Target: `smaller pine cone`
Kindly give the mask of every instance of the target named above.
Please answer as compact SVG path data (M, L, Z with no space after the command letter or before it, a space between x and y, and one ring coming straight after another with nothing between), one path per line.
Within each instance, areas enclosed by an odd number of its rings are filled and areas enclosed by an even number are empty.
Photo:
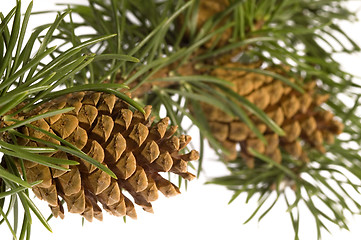
M197 21L196 30L200 30L207 21L215 15L225 10L229 5L229 0L199 0L199 4L197 7L198 12L197 13ZM227 43L231 37L233 29L229 28L221 33L223 35L215 35L208 41L204 45L205 48L209 48L213 46L217 41L217 47L221 47ZM178 27L181 29L184 24L184 15L181 15L178 20ZM221 22L210 31L214 31L219 28L224 24L225 20L224 18ZM185 34L185 38L189 38L190 33L188 29Z
M269 157L279 164L282 161L281 152L286 152L295 158L305 162L310 161L304 149L308 146L321 152L325 152L325 144L332 144L335 136L341 133L343 129L343 124L336 120L331 112L318 107L328 99L327 95L318 94L315 82L311 82L304 85L305 92L302 94L293 89L289 86L276 79L261 74L237 70L233 69L242 68L256 68L260 66L259 63L252 65L245 65L233 62L224 64L224 68L218 68L210 72L212 76L230 81L234 84L233 90L250 101L252 103L267 114L272 120L284 130L285 136L280 137L276 134L263 123L250 113L249 116L255 123L260 132L264 135L267 145L257 138L255 134L251 132L247 125L240 120L229 116L221 110L213 106L206 104L202 104L204 110L207 114L209 125L214 137L223 144L225 148L229 150L231 154L227 156L230 161L237 157L236 145L240 145L240 154L248 166L252 168L255 166L255 159L248 151L249 147ZM285 74L277 69L268 68L268 71L274 72L280 74ZM293 83L296 79L288 79Z
M192 180L195 176L187 171L188 162L198 159L199 155L197 151L193 150L185 154L180 153L191 140L191 136L175 136L177 127L168 127L169 118L165 118L154 124L150 106L144 108L145 114L138 111L132 111L127 103L111 94L96 92L79 92L55 99L20 117L25 118L33 115L67 107L75 107L72 111L32 122L32 125L54 134L74 145L88 155L114 172L118 179L113 179L109 175L85 161L67 153L60 151L49 155L55 158L75 160L80 165L72 166L63 166L70 171L62 171L24 160L27 179L30 183L42 179L42 183L33 188L35 195L39 198L47 201L55 217L64 217L64 209L60 199L64 200L69 212L80 214L90 222L94 218L102 220L102 210L97 203L101 203L103 209L115 216L122 216L127 215L133 218L137 217L133 202L128 198L130 197L147 212L153 212L151 202L158 198L158 190L168 197L180 194L178 187L162 177L159 172L171 172L180 176L187 180ZM60 144L60 142L39 131L29 127L23 127L17 130L28 136ZM18 139L19 143L26 146L44 146L40 143L26 139Z
M231 0L200 0L195 2L200 3L196 6L197 8L197 21L196 30L201 31L207 21L208 21L217 14L221 15L221 13L223 17L219 23L211 29L211 33L222 27L226 25L228 19L232 18L232 14L224 15L223 12L229 7L232 2ZM226 45L232 37L234 29L230 27L219 33L212 36L212 38L203 45L204 49L210 49L211 47L215 47L219 48ZM251 24L247 24L244 27L246 32L250 32L261 29L266 21L262 18L257 18ZM184 15L181 15L178 22L178 27L181 28L184 24ZM189 31L186 31L185 37L188 38L190 34Z

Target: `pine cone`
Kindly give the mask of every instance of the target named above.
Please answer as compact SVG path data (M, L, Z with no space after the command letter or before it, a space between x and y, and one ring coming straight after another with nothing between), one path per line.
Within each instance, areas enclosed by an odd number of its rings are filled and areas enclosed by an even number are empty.
M238 154L236 148L239 143L241 149L239 153L249 167L253 168L255 164L255 158L246 150L250 147L279 163L282 161L281 152L283 150L295 158L305 162L310 161L304 148L307 146L316 149L321 152L325 152L324 143L331 144L334 140L334 136L340 134L343 129L343 124L336 120L331 113L318 107L327 100L328 96L317 94L315 81L304 85L305 93L301 94L287 85L277 79L261 74L243 71L233 70L238 67L248 68L260 66L258 64L254 65L244 65L240 63L228 63L223 66L231 70L227 70L220 68L213 70L211 75L230 81L234 84L233 90L250 101L263 111L286 132L285 136L280 137L269 129L266 125L249 113L249 117L253 120L260 131L269 143L266 145L251 132L247 125L237 118L228 117L224 117L226 114L221 110L207 104L203 104L204 111L206 112L210 127L214 137L224 145L231 153L228 157L231 160L236 158ZM268 70L282 74L279 70L269 68ZM295 82L294 78L289 81Z
M145 211L153 212L151 202L158 198L158 190L168 197L180 194L178 187L162 177L158 172L171 172L179 175L185 179L192 180L195 176L187 171L188 161L198 160L198 152L193 150L187 154L179 153L192 140L190 136L174 136L177 128L173 126L168 128L169 119L165 118L154 124L150 106L144 108L145 114L138 111L131 111L127 103L118 98L114 95L97 92L79 92L55 99L43 105L22 117L27 117L32 115L66 107L75 107L72 111L32 122L31 124L56 135L76 146L89 156L106 166L115 173L118 179L113 179L106 173L83 160L62 151L55 152L52 157L77 161L80 165L72 166L64 166L70 171L62 171L24 160L27 179L30 183L41 179L43 182L32 189L38 198L47 201L55 217L64 217L64 211L60 198L64 199L69 212L81 214L87 221L92 221L93 217L102 220L102 209L97 205L100 201L104 210L116 216L122 216L127 215L136 219L136 213L132 201L122 194L122 190L127 191L138 205L142 206ZM39 131L29 127L22 127L19 131L26 135L59 144L60 142ZM20 144L28 146L44 146L40 143L26 139L17 139Z
M204 26L205 22L218 13L223 12L229 5L229 0L199 0L198 10L197 17L197 23L196 27L198 31ZM217 40L217 47L224 46L232 36L232 30L233 29L229 28L223 31L221 36L214 35L209 41L207 41L204 45L205 48L209 48L213 46L213 45ZM178 28L182 28L184 24L184 15L180 15L177 24ZM211 30L214 31L223 26L225 20L222 20L220 24ZM190 34L189 29L188 28L185 34L185 39L188 39Z
M201 31L203 27L206 22L217 14L221 13L227 9L233 1L225 0L199 0L196 30ZM215 35L208 41L202 46L206 49L208 49L214 46L218 48L226 45L232 37L234 29L231 27L226 29L220 33ZM260 16L256 16L252 22L246 23L243 30L247 33L261 29L266 21ZM213 32L222 27L226 24L228 19L235 17L230 14L226 15L228 16L223 16L223 18L219 24L210 30ZM181 28L184 24L184 15L180 15L178 27ZM189 31L186 31L185 37L188 38L190 34Z

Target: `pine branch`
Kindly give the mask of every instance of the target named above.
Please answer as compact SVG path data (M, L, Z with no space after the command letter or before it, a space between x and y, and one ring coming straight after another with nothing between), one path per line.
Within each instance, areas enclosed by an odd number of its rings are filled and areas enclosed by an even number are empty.
M207 139L219 154L220 159L225 161L232 153L223 141L226 135L209 120L210 111L205 111L206 104L215 106L222 111L224 118L236 119L238 126L244 124L249 130L252 142L257 149L249 148L246 141L240 139L240 152L234 152L235 161L226 163L231 175L214 179L209 182L226 186L236 193L231 201L244 192L248 195L247 202L259 194L259 205L247 222L262 210L259 221L269 212L281 196L286 199L296 238L298 238L300 216L298 206L300 202L304 202L315 219L319 238L321 238L321 228L326 230L329 223L348 229L343 212L355 213L345 199L349 200L357 205L355 200L343 189L347 186L359 191L357 184L346 177L350 174L360 179L359 151L348 148L345 144L351 141L359 141L361 132L358 113L356 112L360 86L355 83L352 75L343 71L340 65L333 57L333 53L349 53L360 51L359 47L339 26L339 20L353 21L356 15L344 7L343 1L275 0L223 1L220 7L217 2L210 1L208 8L204 7L205 1L170 1L114 0L106 2L98 0L89 0L89 6L71 5L72 13L81 17L81 22L60 20L57 34L52 38L61 40L66 43L77 44L92 37L113 34L118 36L107 39L93 47L83 46L82 53L91 58L93 53L107 56L91 62L74 76L74 81L69 81L68 86L90 83L98 84L119 82L128 85L133 93L145 104L151 103L157 110L164 105L173 124L180 124L186 116L198 127L201 136ZM243 95L239 91L245 91L247 75L256 77L283 84L278 86L288 92L282 101L287 101L286 97L315 94L315 102L310 109L291 120L294 121L330 111L338 118L343 120L344 132L348 137L347 141L336 140L327 144L317 142L316 137L298 136L303 152L307 152L307 158L297 153L299 145L290 147L285 139L291 134L285 131L285 125L280 126L257 101L253 101L248 92ZM269 156L260 152L267 142L265 134L274 134L281 140L278 156ZM357 100L351 109L337 98L340 92ZM327 216L314 204L319 200L332 214ZM277 195L267 210L262 207L275 191ZM296 200L290 203L287 189L291 189ZM93 33L80 33L82 27L90 27ZM316 82L312 94L308 93L306 88ZM322 94L329 94L329 100L322 104ZM344 176L344 181L337 180L336 174ZM53 51L63 56L63 48ZM72 57L73 64L79 64L77 57ZM333 190L332 184L340 188L339 193ZM343 36L345 41L338 40L337 35ZM324 48L324 44L331 48L331 52ZM179 132L186 132L187 128L180 128ZM333 129L335 136L339 129ZM325 191L332 191L331 197ZM242 85L231 78L240 80ZM267 130L262 131L262 123ZM336 46L329 40L336 41Z

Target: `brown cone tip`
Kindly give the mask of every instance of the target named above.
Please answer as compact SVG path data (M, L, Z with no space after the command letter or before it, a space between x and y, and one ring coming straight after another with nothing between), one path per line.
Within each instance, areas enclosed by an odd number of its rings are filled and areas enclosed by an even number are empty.
M111 170L117 176L117 180L112 178L107 174L86 161L64 152L59 151L50 155L56 158L78 161L79 165L70 166L60 165L70 170L66 171L54 169L24 160L28 182L43 181L32 189L36 196L43 200L47 201L54 216L64 218L64 209L61 203L61 198L65 201L68 211L82 215L88 222L94 219L103 220L102 208L111 214L117 216L137 217L133 202L122 194L123 190L128 192L136 204L142 207L146 212L153 212L151 202L158 198L158 190L168 197L180 194L178 187L162 177L157 172L171 172L180 176L187 180L192 180L195 176L187 171L188 162L199 159L198 151L193 150L185 153L180 151L185 148L191 140L190 136L175 136L177 126L168 126L170 118L165 118L154 124L151 115L151 106L144 107L144 114L139 111L132 112L127 103L113 95L99 92L79 92L58 98L39 107L35 110L23 115L19 115L19 118L26 118L38 113L68 107L75 107L72 111L32 122L31 124L42 129L57 135L74 145L91 157ZM41 132L25 126L17 130L28 136L58 144L60 143ZM18 139L20 144L36 147L45 145L24 139Z

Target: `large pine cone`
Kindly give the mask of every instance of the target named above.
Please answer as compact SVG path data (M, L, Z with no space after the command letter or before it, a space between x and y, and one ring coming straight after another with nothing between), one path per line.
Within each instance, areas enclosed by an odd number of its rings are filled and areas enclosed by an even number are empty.
M168 127L169 118L165 118L154 124L150 116L151 106L144 107L145 114L138 111L132 112L126 103L114 95L97 92L80 92L63 97L58 98L41 106L26 115L28 116L66 107L75 107L72 111L32 122L31 124L52 133L73 144L94 159L105 165L115 173L118 179L113 179L106 173L83 160L61 151L56 152L53 157L78 161L79 165L68 167L70 171L63 171L49 168L45 166L31 162L25 161L27 181L32 182L42 179L42 183L33 188L35 195L48 202L54 215L64 218L64 210L59 197L65 201L69 212L80 214L90 222L94 217L100 220L102 219L102 210L96 203L100 202L105 210L116 216L122 216L127 215L136 219L136 213L132 202L122 194L123 190L127 191L138 205L142 206L145 211L152 212L152 206L150 202L158 199L158 190L168 197L180 193L178 187L162 177L159 172L171 172L191 181L195 176L187 171L188 161L198 160L198 152L193 150L187 154L179 154L191 140L190 136L175 136L176 126ZM61 144L58 141L33 128L23 127L19 131L29 136ZM43 146L40 143L23 139L19 139L20 144L28 146Z
M316 94L316 82L310 82L304 85L305 92L302 94L277 79L261 74L238 70L236 68L257 68L261 64L249 65L244 65L240 63L228 63L223 66L224 68L216 68L211 74L216 77L230 81L234 84L234 91L243 96L262 110L282 128L285 132L285 136L280 137L276 134L263 123L250 113L249 115L269 143L266 145L252 133L245 123L238 119L227 115L221 110L206 104L203 105L208 119L211 130L215 138L221 142L231 152L228 159L236 159L238 152L246 162L249 167L253 168L255 164L255 159L248 151L249 146L250 147L279 163L282 161L281 152L282 150L288 153L295 158L305 162L309 161L305 148L313 148L325 153L324 143L331 144L334 140L334 136L340 134L343 129L343 124L336 120L331 112L319 108L320 105L328 99L327 95ZM268 71L274 72L280 74L285 74L278 70L269 68ZM240 152L236 151L238 143L240 146ZM289 80L294 82L294 78Z

